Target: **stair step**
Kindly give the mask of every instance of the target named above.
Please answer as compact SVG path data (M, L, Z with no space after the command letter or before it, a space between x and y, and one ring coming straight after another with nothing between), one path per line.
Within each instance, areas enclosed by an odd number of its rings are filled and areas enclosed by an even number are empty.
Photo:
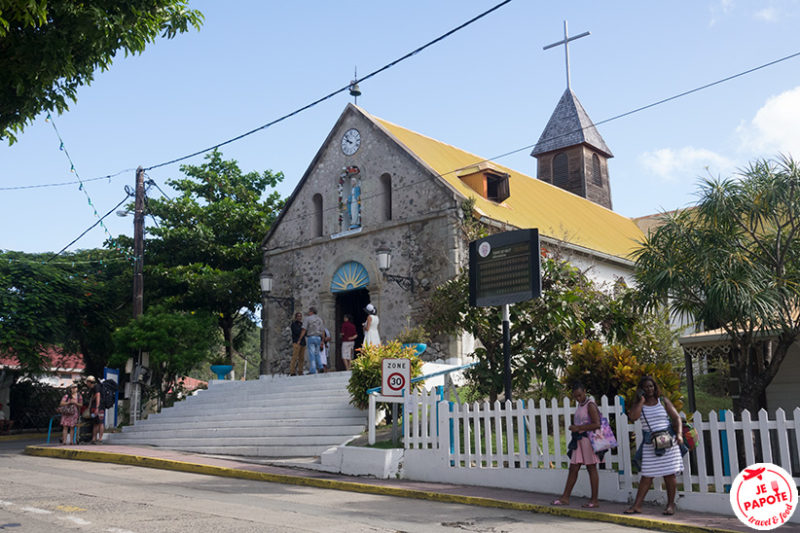
M276 457L291 457L295 458L304 457L314 457L320 455L333 446L279 446L170 446L169 449L192 453L247 457L271 458Z
M300 436L359 434L365 430L364 424L349 424L351 425L319 426L249 427L245 426L218 428L203 427L198 425L191 427L152 429L145 431L124 431L121 435L125 437L129 436L133 437L146 436L153 439L170 437L193 438L201 438L212 437L217 438L240 437Z
M333 446L343 445L366 429L366 413L349 404L350 396L346 389L350 371L293 377L283 376L263 376L258 380L242 382L230 381L211 381L210 387L138 422L133 426L124 427L122 432L108 435L110 441L128 444L144 444L191 452L231 455L270 457L291 457L316 456Z
M361 415L307 419L292 418L282 419L230 419L215 421L213 425L208 424L208 420L205 416L194 419L164 419L160 421L140 421L134 426L126 426L122 428L123 433L141 431L170 431L182 429L202 428L206 427L215 428L256 428L305 427L338 426L358 424L363 424L366 416Z
M162 437L147 436L146 439L133 437L120 439L120 442L132 443L137 442L146 442L152 445L159 445L164 447L183 446L207 446L211 445L236 446L256 446L275 445L288 446L301 445L334 446L340 444L353 436L348 434L338 435L321 435L274 437L232 437L228 438L202 437L179 438L166 436Z

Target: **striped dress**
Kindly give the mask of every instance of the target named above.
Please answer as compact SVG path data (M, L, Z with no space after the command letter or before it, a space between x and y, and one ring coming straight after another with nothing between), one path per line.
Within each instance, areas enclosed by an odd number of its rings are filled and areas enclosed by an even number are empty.
M641 474L646 477L661 477L679 473L683 471L683 462L679 446L675 445L665 451L662 456L656 456L653 444L644 443L643 448ZM671 422L666 410L660 401L654 406L644 405L642 413L643 429L647 430L648 422L653 426L648 429L652 432L666 429L670 426Z

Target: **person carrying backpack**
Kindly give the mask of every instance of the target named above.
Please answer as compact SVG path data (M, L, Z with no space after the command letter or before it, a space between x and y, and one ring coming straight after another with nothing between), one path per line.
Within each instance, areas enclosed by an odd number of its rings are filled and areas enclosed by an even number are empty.
M104 432L104 420L105 410L102 402L103 392L102 385L97 381L95 377L90 375L86 378L86 382L90 389L90 398L89 407L91 415L92 431L91 444L97 444L102 441Z

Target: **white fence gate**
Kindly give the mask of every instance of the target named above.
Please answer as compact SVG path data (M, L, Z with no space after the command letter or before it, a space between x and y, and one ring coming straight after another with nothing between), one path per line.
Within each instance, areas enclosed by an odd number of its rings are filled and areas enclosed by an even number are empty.
M404 413L405 468L409 477L422 480L455 482L531 490L560 494L566 477L569 460L565 452L574 406L569 399L535 402L528 401L463 404L440 401L436 391L414 392L406 398ZM734 513L730 508L728 490L736 475L747 466L756 462L771 462L792 473L796 482L800 483L800 408L796 408L788 421L783 410L779 408L771 420L763 409L754 421L746 410L738 421L729 410L719 415L712 410L704 419L700 411L693 414L692 423L699 435L698 448L684 456L684 472L678 476L679 506L689 509ZM623 502L632 500L640 479L632 467L632 444L642 440L641 421L630 424L618 396L612 405L604 396L598 404L601 415L607 417L615 431L620 446L604 455L601 470L601 498ZM582 474L574 492L577 496L588 495L587 476ZM666 501L663 489L658 482L649 500ZM800 512L791 521L800 523Z

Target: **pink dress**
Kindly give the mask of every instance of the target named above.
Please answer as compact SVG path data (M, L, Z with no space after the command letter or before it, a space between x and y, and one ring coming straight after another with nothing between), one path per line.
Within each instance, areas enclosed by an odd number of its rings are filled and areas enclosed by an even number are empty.
M77 426L78 422L79 414L79 407L73 404L74 409L70 415L61 415L61 425L68 427L73 427ZM79 405L83 402L80 394L76 394L75 400ZM65 401L68 399L68 395L64 395L61 401Z
M590 439L587 436L578 440L577 449L573 451L571 458L571 464L582 464L586 465L600 463L599 459L593 450ZM595 403L590 400L578 406L573 417L573 424L578 425L582 425L591 423L591 418L588 409L589 403Z

